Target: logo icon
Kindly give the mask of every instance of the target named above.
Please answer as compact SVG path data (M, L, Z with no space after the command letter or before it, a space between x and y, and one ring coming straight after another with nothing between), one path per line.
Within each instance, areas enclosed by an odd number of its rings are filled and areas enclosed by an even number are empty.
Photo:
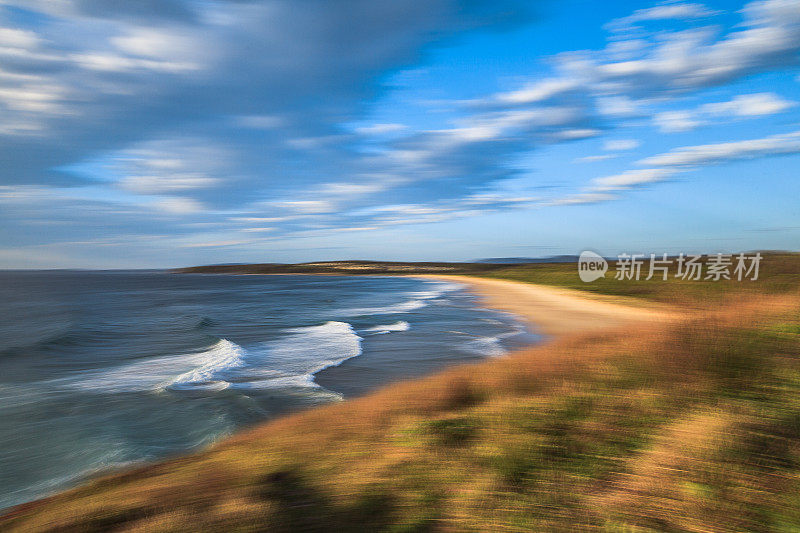
M587 283L592 282L604 276L608 269L608 263L603 257L596 253L591 251L584 251L580 254L578 264L579 276L582 281Z

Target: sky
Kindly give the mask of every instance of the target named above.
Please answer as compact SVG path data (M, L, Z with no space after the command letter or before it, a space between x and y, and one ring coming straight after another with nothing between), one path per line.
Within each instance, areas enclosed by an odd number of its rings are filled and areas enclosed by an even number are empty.
M218 263L283 262L347 259L462 261L488 257L540 257L592 250L611 257L621 253L711 253L800 247L800 0L657 2L571 0L392 0L0 0L0 268L156 268Z

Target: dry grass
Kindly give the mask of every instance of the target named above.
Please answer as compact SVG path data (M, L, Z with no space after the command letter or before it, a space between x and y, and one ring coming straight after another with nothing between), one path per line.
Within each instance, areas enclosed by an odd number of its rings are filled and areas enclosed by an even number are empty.
M434 376L393 386L362 398L293 415L246 431L204 452L96 480L80 488L18 508L0 520L3 531L555 531L797 531L800 527L800 294L791 289L780 294L746 293L677 323L568 338L503 358L455 368Z

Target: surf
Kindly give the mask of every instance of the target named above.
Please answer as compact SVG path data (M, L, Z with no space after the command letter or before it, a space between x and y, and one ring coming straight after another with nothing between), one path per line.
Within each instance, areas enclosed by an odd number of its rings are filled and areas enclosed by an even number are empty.
M361 338L349 323L338 321L329 321L320 325L284 329L285 336L255 346L248 378L230 385L235 388L281 389L288 388L297 388L322 389L314 380L314 375L327 368L338 365L362 354ZM337 396L342 396L330 391L324 391Z

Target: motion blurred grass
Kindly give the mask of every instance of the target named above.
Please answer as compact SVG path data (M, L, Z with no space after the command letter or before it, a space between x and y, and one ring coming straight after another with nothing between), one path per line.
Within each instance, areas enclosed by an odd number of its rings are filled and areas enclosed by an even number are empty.
M617 262L610 262L608 271L604 277L590 283L584 283L578 277L576 263L548 263L515 265L490 271L471 273L471 275L556 286L600 294L638 298L679 305L705 306L712 302L718 302L737 294L778 294L790 291L800 286L800 260L797 253L763 253L758 280L701 280L693 281L674 278L678 266L673 262L666 282L658 272L651 280L646 280L648 273L648 260L642 267L640 280L614 280Z
M761 281L691 285L677 281L582 284L565 265L510 267L494 276L683 304L693 309L683 321L597 335L566 338L504 358L458 367L425 379L395 385L363 398L301 413L249 430L198 454L94 480L81 488L18 508L0 520L0 529L12 531L473 531L800 531L800 257L788 255L764 258Z

